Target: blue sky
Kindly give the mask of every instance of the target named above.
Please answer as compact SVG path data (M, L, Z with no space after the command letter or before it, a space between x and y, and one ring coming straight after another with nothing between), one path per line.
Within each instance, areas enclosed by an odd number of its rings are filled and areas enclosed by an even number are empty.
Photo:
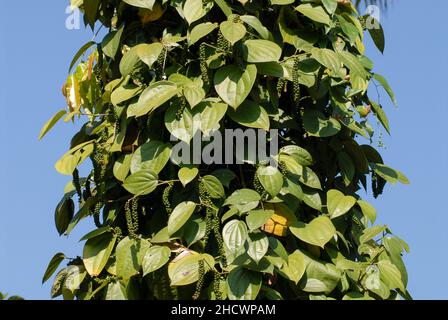
M60 91L71 59L78 48L91 39L91 32L84 30L66 30L65 1L50 1L45 5L37 1L6 1L0 12L0 108L1 112L0 139L2 147L0 161L0 290L13 294L19 294L29 299L49 299L50 283L41 286L41 278L48 262L54 253L61 251L72 257L82 253L82 245L77 241L90 227L84 223L68 239L59 237L54 227L53 212L68 178L55 173L53 163L67 151L69 138L76 132L73 124L59 124L41 143L36 140L42 124L65 104ZM404 172L411 181L411 185L387 186L384 195L373 202L378 209L379 223L387 223L393 231L409 243L412 252L405 257L409 274L409 288L415 299L448 299L448 279L444 274L448 260L446 245L448 241L448 213L442 201L446 195L448 144L444 138L448 111L447 91L448 55L446 13L448 9L448 2L443 0L420 1L414 0L395 0L387 13L381 17L387 40L385 55L381 55L368 43L369 55L375 63L375 70L387 77L394 89L399 103L398 109L392 106L383 92L382 99L391 123L392 137L383 136L386 148L381 150L387 164Z

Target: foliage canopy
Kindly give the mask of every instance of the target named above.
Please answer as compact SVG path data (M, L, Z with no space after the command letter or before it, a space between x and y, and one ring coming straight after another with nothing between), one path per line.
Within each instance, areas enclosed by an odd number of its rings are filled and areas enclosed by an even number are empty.
M67 122L86 116L87 121L71 140L70 149L56 164L57 172L74 177L66 186L55 213L56 229L62 235L69 235L81 220L92 217L97 227L81 239L85 242L82 257L68 259L62 252L53 257L42 281L47 281L67 258L69 264L57 272L52 289L52 298L61 295L66 299L332 299L383 299L408 298L406 271L401 254L409 249L405 242L393 235L387 226L375 225L376 209L359 195L360 189L371 190L375 197L381 194L386 183L409 183L402 173L385 165L379 152L371 145L375 132L371 120L390 132L385 110L368 95L369 84L375 82L382 86L395 103L395 98L385 78L373 71L373 63L365 54L363 39L368 32L380 51L385 50L382 28L366 30L369 17L360 16L350 1L332 0L299 1L295 0L73 0L72 5L83 10L85 23L91 27L102 25L110 30L103 40L89 42L75 54L63 92L69 109L58 112L42 129L41 138L61 119ZM244 164L216 164L182 165L170 160L174 145L170 138L171 134L188 144L196 133L239 128L258 128L268 132L266 143L270 141L269 129L279 129L280 152L274 157L276 165L245 159ZM94 168L80 178L81 164L90 157ZM197 129L192 126L192 117L199 117L201 125Z

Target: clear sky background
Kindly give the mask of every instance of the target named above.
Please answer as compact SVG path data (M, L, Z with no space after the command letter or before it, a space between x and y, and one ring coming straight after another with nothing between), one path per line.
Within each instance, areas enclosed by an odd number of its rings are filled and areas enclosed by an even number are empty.
M49 260L56 252L61 251L72 257L82 254L82 244L77 240L92 227L84 223L68 238L59 238L54 226L54 209L63 194L63 188L69 179L56 173L53 166L56 160L68 150L68 141L76 131L75 125L60 123L41 143L36 140L42 124L57 111L65 106L61 91L72 56L81 46L92 38L92 32L84 30L66 30L66 1L29 1L3 1L0 13L0 156L0 290L12 294L19 294L28 299L48 299L51 283L41 285L41 278ZM412 252L405 258L409 274L409 289L415 299L448 299L448 278L445 274L448 260L448 214L446 206L448 171L448 144L446 140L446 131L448 111L448 47L446 15L448 4L447 0L394 0L387 13L380 16L388 39L383 57L368 43L369 55L375 63L375 71L387 77L397 96L399 108L392 107L383 91L382 100L391 122L392 136L383 138L386 148L381 150L387 164L404 172L411 181L411 185L387 186L384 195L373 202L378 209L379 223L387 223L394 232L409 243Z

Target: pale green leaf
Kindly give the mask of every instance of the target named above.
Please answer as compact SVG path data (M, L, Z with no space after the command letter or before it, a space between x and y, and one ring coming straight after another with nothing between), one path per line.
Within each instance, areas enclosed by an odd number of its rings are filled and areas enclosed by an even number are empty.
M54 126L63 116L67 114L67 112L64 108L63 110L58 111L52 118L48 120L42 128L39 135L38 139L41 140Z
M196 203L189 201L183 202L176 206L170 216L168 222L168 231L169 235L172 235L185 225L185 224L190 218L196 208Z
M161 172L168 162L171 154L171 148L170 144L154 140L146 143L140 146L134 153L131 160L130 169L132 174L142 170L148 170L152 171L157 174Z
M199 40L209 34L218 27L217 23L206 22L195 26L191 31L188 37L188 43L190 46L194 44Z
M138 117L148 114L163 104L168 101L178 93L178 89L176 85L172 82L166 81L160 81L152 84L142 92L142 93L137 104L129 105L127 112L128 118L133 116Z
M252 63L261 63L265 62L278 61L282 54L282 49L275 43L271 41L265 40L260 40L248 40L244 42L243 48L243 52L244 58L247 62Z
M84 265L86 269L90 276L94 277L99 275L105 267L115 245L116 238L113 234L109 233L105 233L93 238L89 239L85 244L83 251L83 259Z
M323 248L336 234L336 230L333 224L330 219L324 216L319 216L307 224L298 221L289 227L290 231L298 238L303 241L310 244L321 247Z
M273 210L264 210L260 209L262 210L254 210L250 211L246 218L246 222L249 229L249 231L253 231L261 227L262 226L273 216L274 212Z
M236 23L232 21L225 21L220 24L220 30L222 34L232 45L234 44L243 38L246 33L246 29L244 25L241 23Z
M164 246L153 246L148 249L144 255L142 263L143 275L144 276L161 268L168 262L171 255L171 251L168 247Z
M244 245L246 241L248 236L248 232L246 224L242 221L236 220L232 220L226 224L223 229L222 233L224 242L231 253L235 253L239 251Z
M247 65L243 71L235 65L229 65L221 68L215 73L214 79L215 89L223 101L235 109L242 104L249 94L255 82L257 74L257 69L255 65Z
M355 197L349 196L345 196L340 190L332 189L327 192L327 208L330 215L332 219L339 217L345 214L355 205L356 201Z
M135 173L126 178L122 186L129 192L135 195L139 195L140 196L149 194L155 190L158 184L158 178L157 174L150 170L143 170Z
M198 168L193 167L193 168L184 167L179 170L178 175L179 179L183 186L185 186L189 183L195 179L199 172Z
M298 5L295 9L307 17L312 20L323 24L330 25L331 21L331 19L327 12L326 12L322 6L314 4L308 3Z
M284 179L282 174L276 167L270 166L264 167L260 166L257 171L257 176L261 184L266 191L273 197L277 196L283 186Z

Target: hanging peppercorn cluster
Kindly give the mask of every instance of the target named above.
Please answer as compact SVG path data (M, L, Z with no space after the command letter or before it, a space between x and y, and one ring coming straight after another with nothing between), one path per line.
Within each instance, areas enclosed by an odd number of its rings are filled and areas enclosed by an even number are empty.
M174 184L173 182L169 182L167 186L165 188L163 192L162 200L166 211L168 214L169 215L171 214L173 209L172 207L170 197L171 199L173 188L174 188Z
M226 257L225 253L224 242L222 238L221 229L221 225L220 220L218 216L218 210L213 202L209 192L208 193L207 189L201 181L199 184L199 196L201 203L205 209L205 220L206 226L205 235L203 239L204 243L204 247L207 248L212 230L218 246L218 251L220 254L223 265L226 265Z
M139 225L138 202L138 198L133 198L126 201L124 209L125 209L125 215L128 232L129 236L132 238L136 238L138 233Z
M200 44L199 49L199 55L200 65L201 77L205 85L208 86L210 85L210 81L209 77L207 61L206 49L206 45L204 42Z

